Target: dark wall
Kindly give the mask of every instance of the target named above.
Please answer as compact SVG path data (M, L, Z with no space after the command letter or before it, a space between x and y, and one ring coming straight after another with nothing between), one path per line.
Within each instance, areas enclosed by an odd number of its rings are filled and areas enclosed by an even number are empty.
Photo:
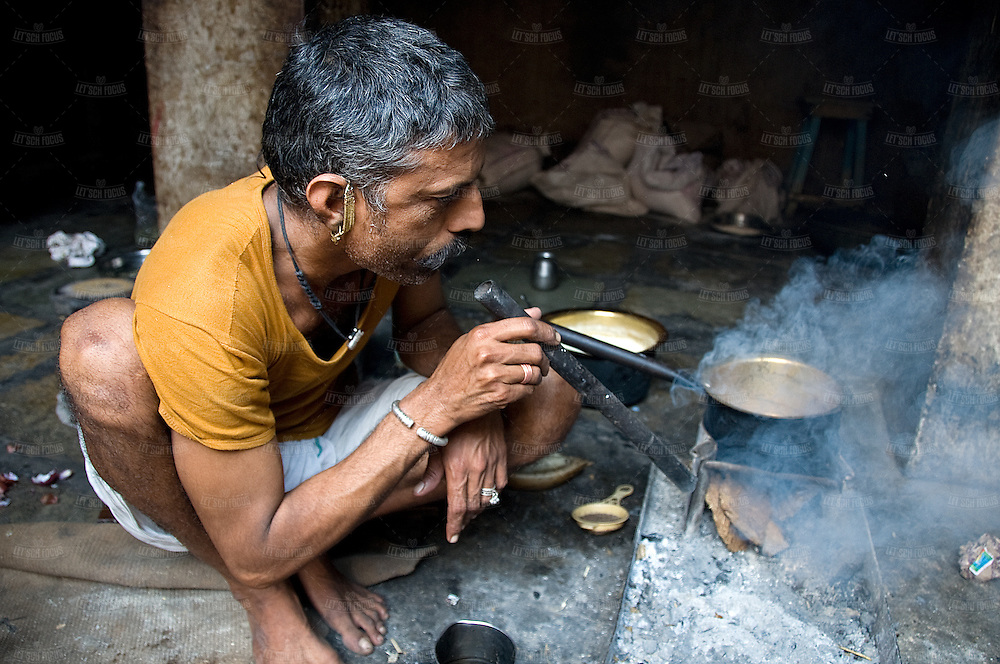
M492 108L500 125L518 132L535 132L555 141L563 155L570 150L598 111L644 101L662 106L668 129L683 133L689 149L702 150L714 165L726 158L769 157L785 171L795 149L779 145L782 136L798 134L809 110L805 98L870 102L873 108L867 143L865 184L873 186L877 210L921 223L931 182L944 175L943 125L953 102L971 26L992 20L993 10L977 9L975 2L941 3L937 0L791 3L780 0L698 2L558 0L446 3L435 0L381 0L370 2L373 11L405 17L436 30L444 40L464 52L490 90ZM813 190L839 183L844 123L825 123L806 187ZM994 63L983 63L981 81L997 81Z
M3 28L0 80L0 202L0 223L15 223L42 212L68 212L94 202L125 204L137 179L152 181L143 43L140 39L141 19L138 2L40 2L3 3L0 7L0 24Z
M941 145L944 122L969 74L960 71L970 26L992 20L992 14L971 2L942 4L936 0L793 3L769 0L739 2L544 0L445 2L438 0L369 0L370 11L404 17L431 28L466 55L489 89L492 108L501 127L539 136L554 146L554 159L567 155L598 111L644 101L662 106L669 131L683 132L687 149L703 150L711 165L730 157L769 157L784 169L790 164L792 149L775 145L774 137L798 132L808 111L801 101L808 96L871 101L873 116L868 139L866 183L876 190L875 207L885 214L921 221L931 183L944 176L946 149ZM152 180L139 3L42 2L0 4L0 22L7 27L0 81L0 120L3 169L0 175L0 223L8 223L43 209L67 210L96 198L116 199L139 179ZM808 185L838 184L842 126L828 122L828 136L819 145ZM986 63L975 77L982 83L997 82L996 63ZM923 147L901 147L909 140Z

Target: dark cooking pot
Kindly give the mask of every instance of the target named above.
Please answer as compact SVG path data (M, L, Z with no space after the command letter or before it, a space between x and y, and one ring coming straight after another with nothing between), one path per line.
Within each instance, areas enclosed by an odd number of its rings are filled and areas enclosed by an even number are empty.
M652 359L657 347L667 339L667 331L659 322L647 317L627 312L585 309L573 309L552 312L542 317L545 321ZM568 343L564 343L565 347L611 392L629 407L645 399L650 386L650 375L638 369L611 360L586 353Z
M839 445L840 406L843 400L842 388L833 378L816 368L792 359L774 357L751 357L732 360L705 369L701 374L708 397L702 424L718 445L717 460L778 472L788 472L823 477L836 475L836 457Z
M741 412L711 400L703 415L702 424L706 431L717 443L716 460L778 473L786 473L835 478L839 469L836 460L840 445L840 412L836 411L820 416L793 419L771 418Z

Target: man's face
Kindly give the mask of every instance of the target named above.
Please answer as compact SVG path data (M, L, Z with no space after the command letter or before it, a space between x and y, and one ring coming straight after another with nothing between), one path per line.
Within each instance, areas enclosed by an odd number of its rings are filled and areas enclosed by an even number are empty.
M481 141L461 144L450 150L430 150L421 152L419 166L391 181L386 190L386 213L378 216L358 195L356 210L356 225L346 238L345 251L354 263L401 284L417 284L426 281L448 258L461 252L465 245L462 237L482 228L485 221L481 198L474 182L483 164L484 152Z

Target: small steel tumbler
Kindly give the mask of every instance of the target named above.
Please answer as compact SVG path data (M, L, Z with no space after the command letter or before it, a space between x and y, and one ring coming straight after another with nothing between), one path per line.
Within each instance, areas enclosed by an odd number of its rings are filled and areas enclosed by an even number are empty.
M558 285L559 280L558 267L552 252L545 251L537 254L532 269L531 280L531 284L534 289L541 291L546 291L555 289Z

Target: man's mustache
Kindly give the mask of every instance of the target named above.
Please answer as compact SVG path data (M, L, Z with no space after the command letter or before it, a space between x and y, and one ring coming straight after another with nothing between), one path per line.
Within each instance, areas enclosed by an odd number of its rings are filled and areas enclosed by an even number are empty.
M416 263L420 266L427 269L436 270L440 269L446 261L461 254L468 248L471 235L471 231L464 231L456 235L455 239L440 249L430 255L423 258L416 259Z

